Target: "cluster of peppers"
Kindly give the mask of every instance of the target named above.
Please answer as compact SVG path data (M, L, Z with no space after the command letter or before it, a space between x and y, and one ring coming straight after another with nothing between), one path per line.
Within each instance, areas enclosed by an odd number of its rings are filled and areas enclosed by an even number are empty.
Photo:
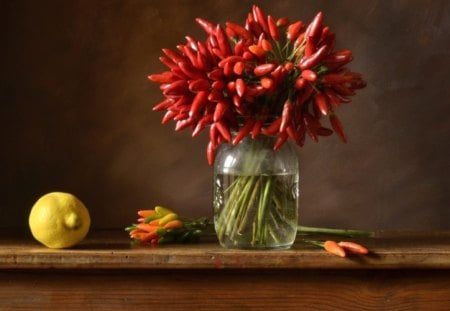
M173 119L176 123L175 130L179 131L186 128L193 128L192 136L196 136L204 129L209 127L209 141L207 149L208 164L212 165L218 145L225 142L236 144L249 134L253 138L261 134L271 136L276 135L277 139L273 147L277 151L288 138L302 147L307 134L316 143L319 136L328 136L335 132L346 143L346 136L334 109L344 103L348 103L356 90L365 87L361 74L353 72L344 67L352 60L352 52L347 49L334 51L336 38L328 26L323 25L323 15L320 11L308 25L299 20L291 22L286 18L275 19L270 15L266 15L260 7L254 5L243 26L232 22L226 22L225 28L200 18L195 19L208 35L203 43L186 35L186 43L178 45L176 49L162 49L164 55L158 59L170 70L148 76L150 80L159 84L165 98L152 109L156 111L167 111L162 119L163 125ZM321 125L323 115L328 118L332 129Z
M209 222L205 219L191 220L182 219L175 213L169 209L157 205L153 210L138 210L138 223L124 229L129 232L129 236L133 239L141 243L155 245L160 244L175 243L192 242L197 240L203 232L209 226Z

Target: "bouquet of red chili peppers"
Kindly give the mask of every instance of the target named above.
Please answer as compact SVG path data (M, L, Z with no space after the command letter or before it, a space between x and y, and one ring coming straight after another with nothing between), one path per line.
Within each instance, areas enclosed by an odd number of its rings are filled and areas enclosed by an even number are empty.
M174 119L176 132L190 127L195 138L204 128L209 128L209 142L207 148L208 163L212 165L217 147L224 142L236 144L248 135L254 138L259 135L278 136L273 147L277 151L288 138L302 147L306 134L316 143L319 136L329 136L335 131L344 143L347 137L334 110L343 103L348 103L356 90L365 87L361 74L353 72L345 67L352 59L352 52L347 49L335 51L336 35L323 22L323 15L320 11L308 25L300 20L290 22L286 17L276 19L257 6L253 6L243 25L227 21L224 27L199 18L195 19L207 34L206 41L199 41L186 35L186 43L178 45L176 49L164 49L160 61L168 67L168 71L148 76L151 81L158 83L165 98L152 109L156 111L166 111L162 124ZM327 118L331 128L322 123Z

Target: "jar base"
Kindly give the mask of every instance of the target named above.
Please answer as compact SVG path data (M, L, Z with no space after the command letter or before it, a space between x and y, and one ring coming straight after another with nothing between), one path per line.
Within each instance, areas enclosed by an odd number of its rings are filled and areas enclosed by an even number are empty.
M219 244L224 248L230 249L247 250L287 250L291 248L293 244L293 243L278 245L242 245L230 244L224 243L219 241Z

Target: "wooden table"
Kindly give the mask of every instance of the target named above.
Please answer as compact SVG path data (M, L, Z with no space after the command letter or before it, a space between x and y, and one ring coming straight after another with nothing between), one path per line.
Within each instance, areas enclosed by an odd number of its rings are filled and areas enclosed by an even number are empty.
M52 250L39 245L30 236L8 237L5 232L0 240L0 310L223 310L450 310L450 232L431 233L401 232L379 233L376 238L356 239L370 248L371 254L364 257L338 258L312 246L297 242L291 250L277 251L224 250L213 240L187 245L169 245L161 247L151 247L133 246L123 231L92 232L84 242L75 248L64 250Z

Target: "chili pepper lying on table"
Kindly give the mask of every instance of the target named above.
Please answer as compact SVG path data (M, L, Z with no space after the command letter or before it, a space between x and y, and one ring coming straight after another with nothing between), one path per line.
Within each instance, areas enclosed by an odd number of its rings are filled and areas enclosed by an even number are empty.
M369 253L368 249L361 245L354 242L346 241L342 241L338 243L332 240L327 240L323 242L314 240L308 240L304 239L303 242L317 246L322 248L328 252L334 255L341 257L347 257L347 252L358 255L365 255Z

